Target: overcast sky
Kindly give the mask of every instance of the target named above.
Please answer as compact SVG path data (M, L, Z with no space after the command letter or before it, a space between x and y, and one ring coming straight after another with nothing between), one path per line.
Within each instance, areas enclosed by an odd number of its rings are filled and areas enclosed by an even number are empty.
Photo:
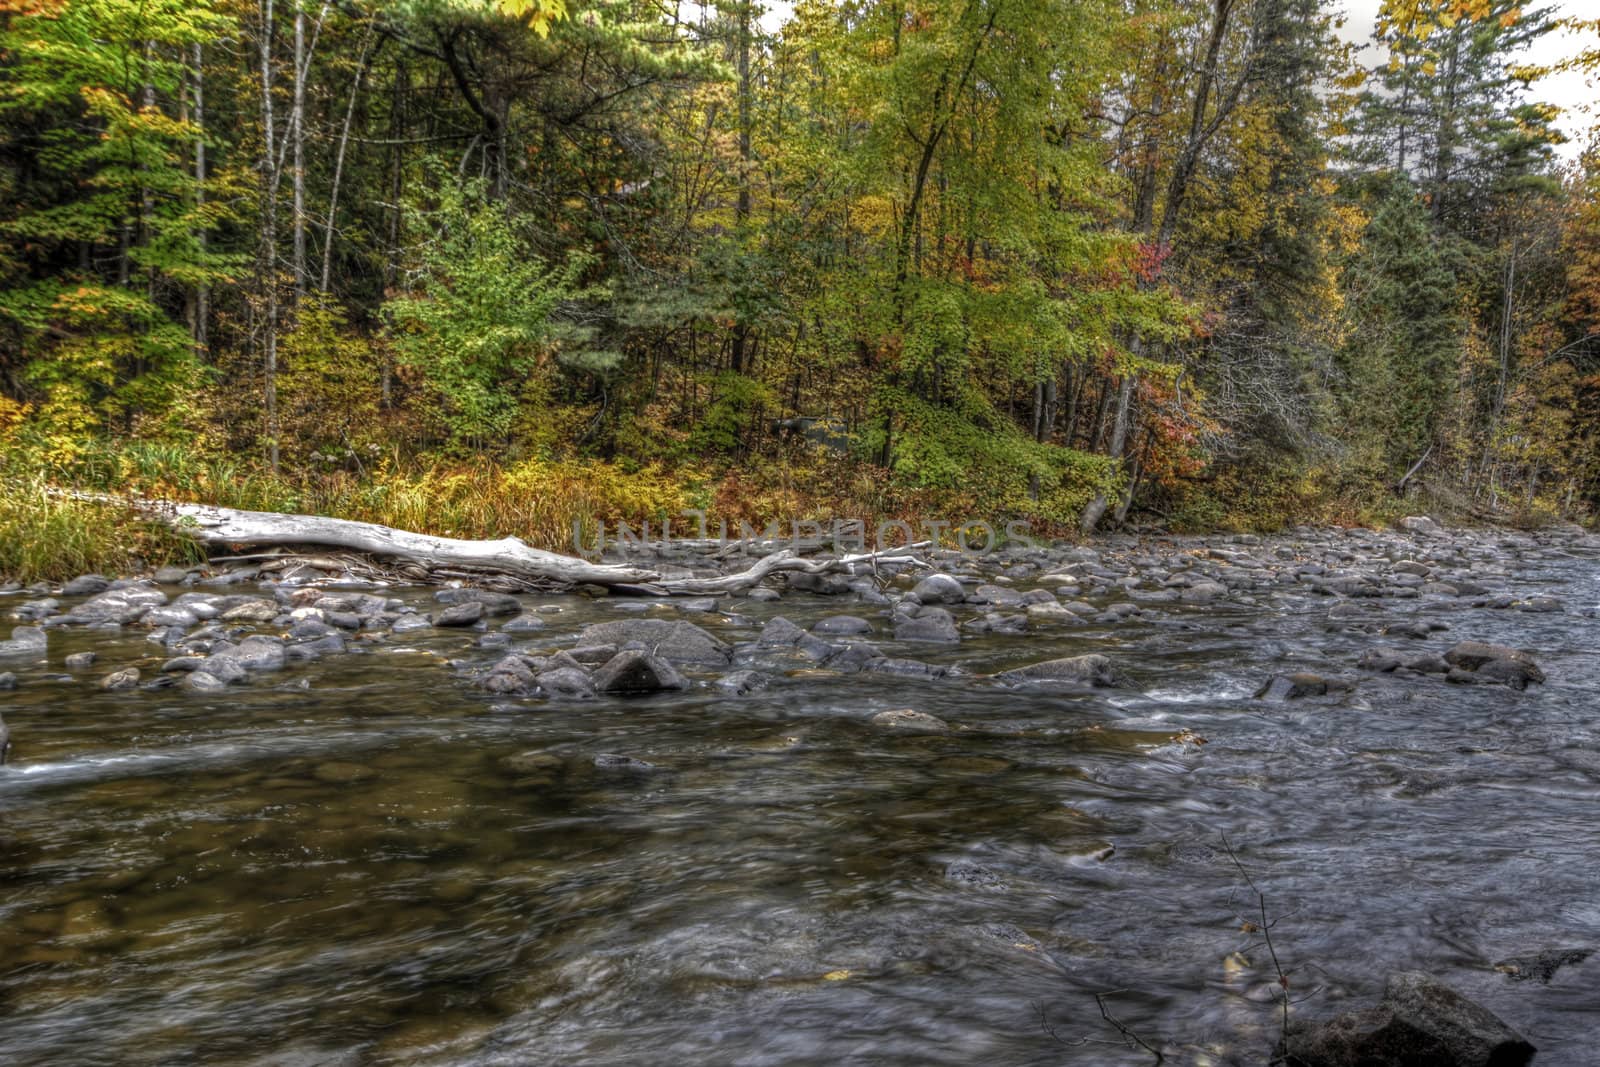
M1557 149L1563 159L1575 159L1581 151L1584 137L1595 121L1594 102L1600 90L1588 84L1581 73L1551 75L1533 87L1532 98L1560 106L1565 112L1558 124L1570 141ZM1380 0L1344 0L1347 22L1341 31L1346 40L1367 45L1366 63L1373 66L1379 58L1369 41ZM1582 42L1565 32L1546 35L1530 49L1526 58L1529 63L1551 65L1580 51ZM792 0L766 0L767 11L761 22L770 30L778 28L792 11ZM1558 15L1580 14L1596 0L1551 0L1550 5Z
M1563 116L1557 125L1570 139L1556 150L1564 160L1576 159L1582 149L1585 136L1597 118L1593 109L1597 91L1580 72L1570 72L1550 76L1534 84L1529 95L1531 99L1555 104L1563 109ZM1370 44L1372 29L1381 0L1346 0L1347 21L1341 32L1346 40L1366 45L1366 52L1362 57L1367 66L1375 65L1379 59L1375 45ZM1584 43L1577 37L1559 30L1536 41L1526 54L1525 62L1541 65L1552 65L1576 54ZM1557 16L1581 14L1592 0L1554 0L1549 4Z

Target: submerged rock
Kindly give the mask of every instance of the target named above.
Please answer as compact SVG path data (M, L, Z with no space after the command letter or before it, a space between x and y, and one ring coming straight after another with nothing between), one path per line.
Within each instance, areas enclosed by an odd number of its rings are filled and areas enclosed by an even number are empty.
M908 732L933 733L941 733L949 730L948 724L935 716L909 708L902 708L883 711L872 716L870 722L876 726Z
M128 690L137 686L140 680L140 671L136 668L127 668L104 677L100 683L100 688L110 691Z
M994 676L996 680L1008 685L1045 685L1057 683L1086 684L1098 687L1118 687L1127 685L1127 679L1106 656L1099 654L1089 654L1036 663L1002 672Z
M39 627L25 626L13 627L11 640L0 642L0 657L13 658L42 658L47 651L48 639L45 631Z
M741 670L730 673L714 682L717 689L735 696L744 696L767 688L771 681L766 674L752 670Z
M1530 654L1510 647L1474 641L1465 641L1457 644L1444 654L1444 661L1453 668L1447 679L1459 683L1476 683L1502 684L1518 690L1525 689L1528 684L1544 683L1545 676Z
M894 636L897 641L932 643L960 643L960 634L950 613L942 608L924 608L915 618L900 618L895 625Z
M1350 1012L1320 1023L1292 1023L1280 1051L1289 1067L1522 1067L1532 1061L1536 1048L1495 1015L1427 974L1402 971L1389 977L1382 1000L1376 1007Z
M657 770L657 766L646 761L620 754L602 753L594 757L593 764L597 770L607 773L629 775L648 774Z
M1589 948L1545 949L1531 956L1510 957L1496 963L1495 968L1515 980L1531 980L1547 985L1561 967L1583 963L1595 952Z

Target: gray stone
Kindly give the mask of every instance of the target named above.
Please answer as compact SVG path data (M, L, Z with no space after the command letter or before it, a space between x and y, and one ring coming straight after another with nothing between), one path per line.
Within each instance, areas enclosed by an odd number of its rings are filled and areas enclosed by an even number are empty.
M109 579L97 574L86 574L73 579L62 585L61 596L87 596L101 593L110 587L111 583Z
M468 627L476 625L484 616L484 605L474 599L466 602L451 604L432 616L432 624L437 627Z
M390 632L397 635L429 629L432 625L426 617L418 614L401 615L390 625Z
M1324 695L1330 690L1327 680L1316 674L1301 672L1295 674L1274 676L1261 686L1255 694L1256 699L1271 701L1283 701Z
M789 573L787 581L791 590L809 592L820 595L835 596L849 594L852 590L847 579L839 575L798 573Z
M783 616L778 616L766 622L757 641L758 646L769 648L780 647L792 647L805 636L806 632Z
M1510 647L1474 641L1462 641L1445 653L1444 658L1449 665L1463 672L1470 672L1482 681L1509 685L1518 689L1525 688L1528 683L1544 683L1545 676L1530 654Z
M1494 1014L1425 973L1404 972L1389 976L1382 1000L1376 1007L1350 1012L1320 1023L1291 1023L1284 1041L1285 1062L1292 1067L1523 1067L1533 1061L1536 1048Z
M1109 658L1100 654L1089 654L1045 661L1001 672L994 676L996 680L1008 685L1086 684L1098 687L1115 687L1127 685L1126 679Z
M703 598L693 598L676 601L675 605L681 612L696 613L715 613L718 609L717 599L710 597Z
M229 607L222 611L220 617L223 622L270 622L279 615L279 607L275 602L261 598L252 598L246 602Z
M595 695L595 688L588 673L581 669L573 666L560 666L553 669L547 669L536 676L537 685L552 699L571 700L582 700L593 699Z
M730 649L726 644L696 625L679 620L627 619L589 625L581 632L578 640L581 645L611 644L621 646L636 641L650 649L653 654L671 663L726 664L730 657Z
M1009 888L1004 879L997 873L985 866L974 861L962 859L954 861L947 866L944 873L946 879L963 887L991 890L1004 890Z
M215 691L225 688L228 683L215 675L203 670L195 670L186 675L182 683L183 687L197 691Z
M593 683L598 692L614 694L636 694L686 689L688 682L664 659L643 651L629 650L618 653L595 672Z
M915 585L912 591L923 604L962 604L966 598L966 591L957 579L947 574L935 573L924 578Z
M139 621L144 625L152 627L165 627L174 626L186 628L195 625L200 621L199 617L189 610L183 607L169 605L153 608L144 614Z
M871 627L867 620L856 616L846 615L838 615L825 618L812 625L811 631L816 634L834 636L858 635L870 632Z
M1426 516L1407 516L1399 521L1399 527L1409 532L1428 538L1442 538L1448 536L1446 530L1431 518Z
M521 602L513 595L472 588L440 589L435 594L435 600L448 606L464 606L468 604L477 604L480 610L480 617L514 616L520 614L522 610Z
M189 572L187 568L175 566L164 566L155 571L153 580L159 584L181 584L188 578Z
M45 630L38 627L24 626L13 627L11 640L0 642L0 657L11 658L44 658L48 647L48 638Z
M63 661L64 667L70 671L81 671L93 665L97 658L97 654L92 651L84 651L67 655Z
M0 692L16 690L18 683L16 675L11 672L0 672Z
M897 641L931 643L960 643L960 634L950 613L942 608L925 608L914 618L897 620L893 634Z
M537 632L546 628L546 622L536 614L521 614L503 623L500 629L503 633L513 634Z

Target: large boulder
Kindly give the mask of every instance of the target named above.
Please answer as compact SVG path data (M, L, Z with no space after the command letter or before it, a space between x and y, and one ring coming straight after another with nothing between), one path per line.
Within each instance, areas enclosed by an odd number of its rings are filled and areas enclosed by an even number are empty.
M1431 518L1426 516L1409 516L1401 519L1398 524L1402 529L1420 536L1432 538L1439 538L1447 536L1447 531Z
M629 695L685 689L689 683L664 659L643 651L628 650L620 652L596 671L593 677L593 687L600 693Z
M699 626L681 620L625 619L589 625L579 634L579 646L611 645L620 648L632 642L638 642L650 650L652 654L672 663L725 665L730 659L730 650L727 645Z
M1291 1067L1523 1067L1534 1059L1535 1047L1495 1015L1424 972L1403 972L1389 976L1382 1001L1373 1008L1345 1013L1324 1022L1292 1024L1284 1038L1283 1061Z
M1088 654L1045 661L1001 672L994 677L1006 685L1052 685L1057 684L1080 685L1086 684L1098 687L1117 687L1127 684L1126 679L1107 656L1099 654Z

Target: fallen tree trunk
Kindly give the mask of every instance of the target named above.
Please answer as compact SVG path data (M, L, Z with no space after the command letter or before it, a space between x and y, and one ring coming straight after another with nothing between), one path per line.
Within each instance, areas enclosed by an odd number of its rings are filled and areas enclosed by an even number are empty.
M900 549L899 554L871 553L808 561L787 548L761 558L745 571L714 577L670 577L643 566L599 563L533 548L514 536L495 540L467 540L422 534L363 522L315 516L261 512L162 501L118 500L201 544L240 547L314 546L335 548L418 564L428 571L453 570L508 577L532 583L591 584L626 593L661 596L745 592L770 575L785 572L852 573L886 564L914 564L922 561Z

